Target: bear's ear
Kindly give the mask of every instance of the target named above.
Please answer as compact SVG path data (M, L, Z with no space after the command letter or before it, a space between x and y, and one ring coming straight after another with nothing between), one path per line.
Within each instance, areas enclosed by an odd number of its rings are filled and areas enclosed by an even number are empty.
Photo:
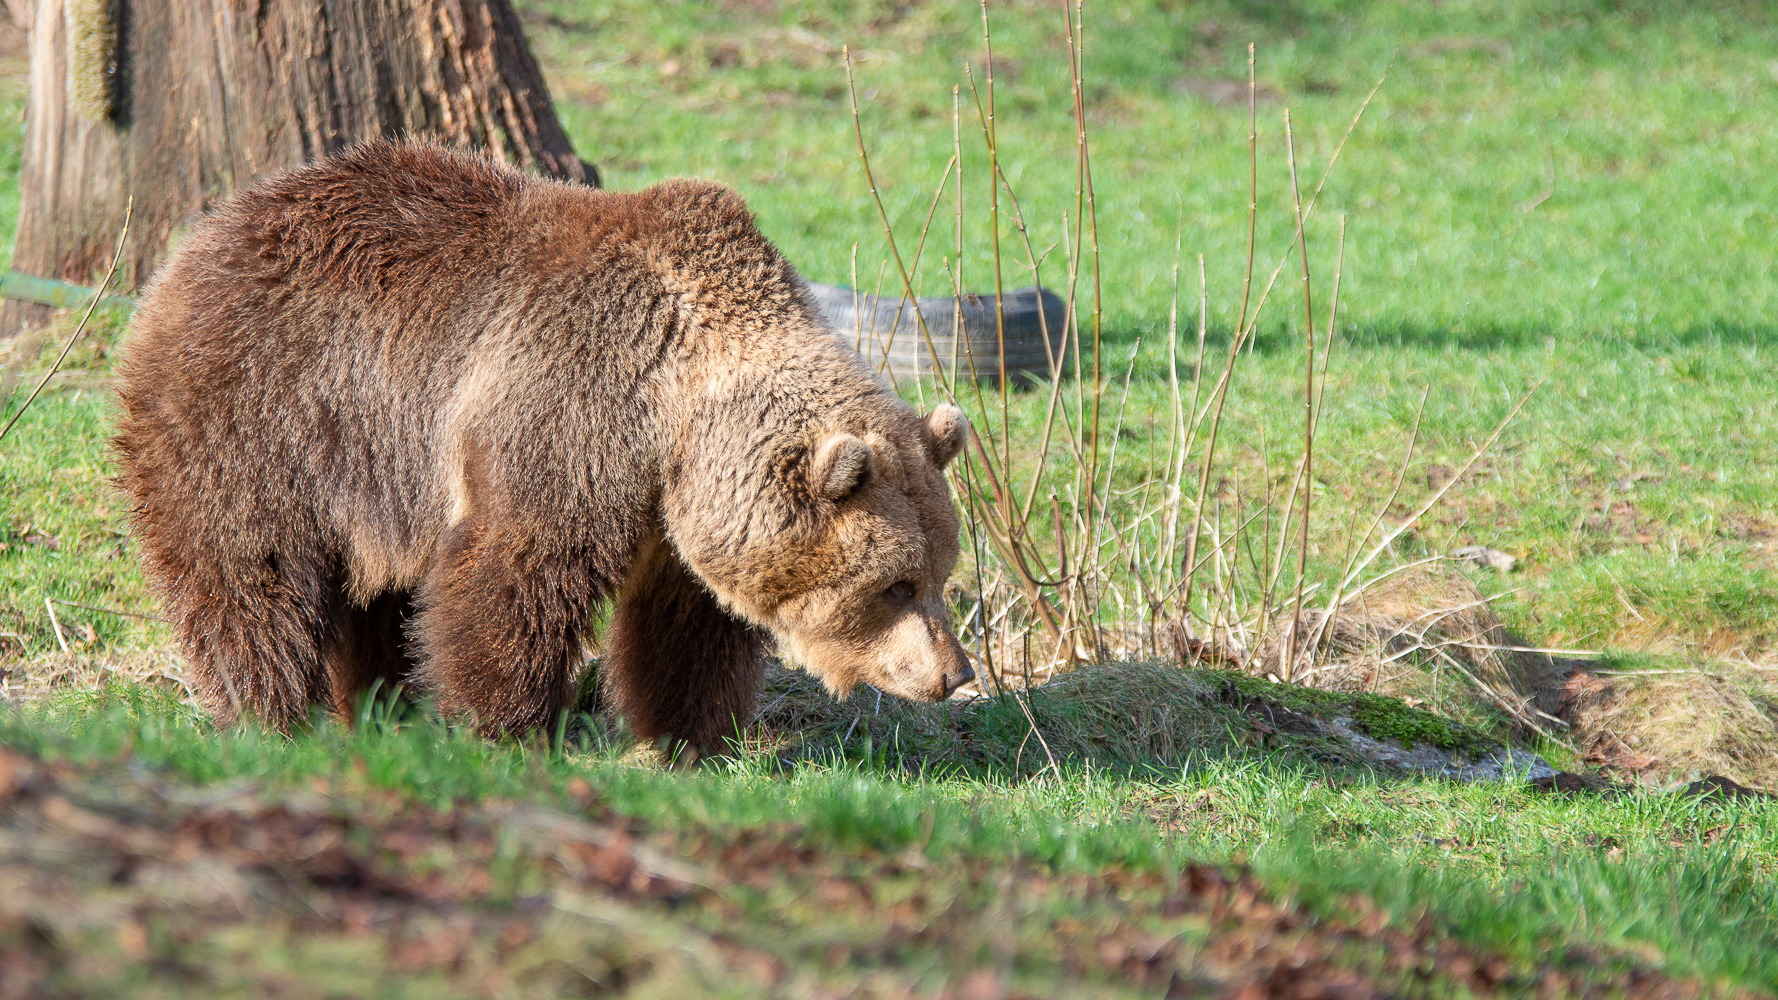
M924 428L928 449L936 465L942 470L961 451L967 431L967 423L961 410L952 404L941 404L927 417Z
M857 436L844 432L838 432L828 437L817 446L810 464L809 485L815 496L832 501L838 501L854 493L868 483L874 471L874 454L869 444Z

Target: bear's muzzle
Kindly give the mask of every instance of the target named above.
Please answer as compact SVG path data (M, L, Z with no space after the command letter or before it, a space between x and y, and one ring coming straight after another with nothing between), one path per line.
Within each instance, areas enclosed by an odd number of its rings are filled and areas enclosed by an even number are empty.
M975 671L966 663L959 669L944 676L943 680L944 688L944 694L947 698L963 685L975 679Z

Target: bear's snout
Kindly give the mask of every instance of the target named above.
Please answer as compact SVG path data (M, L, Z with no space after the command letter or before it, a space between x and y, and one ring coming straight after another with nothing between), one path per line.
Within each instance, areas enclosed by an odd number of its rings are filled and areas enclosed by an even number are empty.
M933 702L943 701L977 677L965 651L944 619L909 610L861 641L859 637L839 637L815 631L778 633L794 657L826 684L836 697L845 697L854 684L867 683L883 692L914 701Z
M944 694L947 698L963 685L975 679L975 672L971 666L964 664L961 668L948 674L943 678L944 688Z
M962 646L941 618L935 618L927 623L933 643L933 652L939 660L928 667L927 677L932 679L936 675L937 684L929 688L923 700L940 701L947 699L962 686L974 680L976 674Z

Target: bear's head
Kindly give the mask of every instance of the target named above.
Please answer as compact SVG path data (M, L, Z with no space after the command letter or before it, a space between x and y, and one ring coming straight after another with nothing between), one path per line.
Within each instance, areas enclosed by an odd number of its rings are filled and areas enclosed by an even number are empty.
M679 541L681 553L730 610L770 631L786 651L840 697L861 682L907 699L940 701L975 675L952 629L943 591L958 558L958 521L943 470L961 450L968 427L957 407L943 404L923 419L897 402L893 414L882 414L858 427L820 429L773 478L787 487L787 509L771 503L755 517L734 519L753 522L737 552L731 535L725 553Z

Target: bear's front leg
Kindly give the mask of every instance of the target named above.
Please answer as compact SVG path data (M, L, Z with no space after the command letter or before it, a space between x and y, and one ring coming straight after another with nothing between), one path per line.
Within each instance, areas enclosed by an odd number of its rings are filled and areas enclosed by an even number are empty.
M436 696L440 710L448 716L471 719L484 736L520 735L553 728L564 711L571 707L581 658L580 635L599 593L585 562L475 517L451 528L434 567L420 587L416 634L420 663L416 679Z
M604 682L637 738L652 743L666 737L673 743L668 752L675 755L688 745L697 757L727 754L752 716L763 669L763 638L759 630L727 613L704 585L686 567L665 540L647 546L623 584L610 630L603 664Z

